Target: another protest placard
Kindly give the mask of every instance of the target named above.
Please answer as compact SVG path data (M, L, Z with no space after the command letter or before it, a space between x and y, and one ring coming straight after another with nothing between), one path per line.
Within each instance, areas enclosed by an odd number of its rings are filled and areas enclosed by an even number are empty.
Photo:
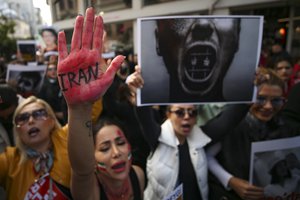
M296 199L300 198L300 136L288 138L280 139L252 143L251 161L250 174L250 183L251 183L257 186L263 187L267 199ZM299 198L294 198L297 196Z
M256 93L253 83L255 71L259 62L263 25L263 17L259 16L170 16L164 17L138 18L138 62L141 67L142 75L145 82L144 87L138 91L137 99L138 105L146 105L180 103L196 103L219 102L233 103L240 102L252 102L255 98Z

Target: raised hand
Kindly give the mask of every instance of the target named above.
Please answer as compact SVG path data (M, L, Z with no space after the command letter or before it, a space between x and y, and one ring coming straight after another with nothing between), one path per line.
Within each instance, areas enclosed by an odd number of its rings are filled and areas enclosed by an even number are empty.
M229 185L242 199L247 200L260 200L264 198L264 192L263 188L252 185L248 182L247 181L236 177L232 177L229 181Z
M130 90L131 96L132 97L128 100L130 101L132 105L136 105L136 92L138 88L142 88L144 84L144 81L141 75L141 68L139 66L135 66L135 72L129 75L126 80L126 84L127 84Z
M59 32L58 37L58 49L59 53L58 72L58 77L61 89L68 104L68 105L72 105L88 101L89 102L93 102L103 95L112 82L116 72L125 58L122 56L116 56L110 64L106 71L100 64L102 48L103 28L103 21L101 16L94 17L94 12L93 8L87 8L84 22L84 16L78 15L75 22L71 45L71 50L69 54L68 53L65 36L65 32Z

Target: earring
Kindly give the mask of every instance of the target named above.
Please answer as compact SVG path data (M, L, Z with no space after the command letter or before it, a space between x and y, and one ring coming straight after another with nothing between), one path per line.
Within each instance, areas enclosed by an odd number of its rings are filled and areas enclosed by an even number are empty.
M131 160L132 157L132 153L130 151L128 154L128 160Z

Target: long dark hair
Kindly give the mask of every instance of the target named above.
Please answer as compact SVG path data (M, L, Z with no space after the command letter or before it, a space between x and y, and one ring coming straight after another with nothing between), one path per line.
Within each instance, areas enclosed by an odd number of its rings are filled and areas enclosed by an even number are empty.
M100 118L96 123L92 125L92 130L94 141L95 144L95 139L100 129L101 129L106 126L113 125L114 125L120 128L123 132L126 138L126 136L127 130L125 125L120 121L115 118L109 117L102 117L104 118Z

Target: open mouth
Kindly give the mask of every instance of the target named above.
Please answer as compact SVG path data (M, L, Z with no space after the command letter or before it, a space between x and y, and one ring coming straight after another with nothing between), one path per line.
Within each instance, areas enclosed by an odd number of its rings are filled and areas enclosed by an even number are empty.
M191 128L191 125L189 124L183 124L182 127L185 128Z
M124 171L126 166L126 162L121 162L117 163L113 165L112 166L111 168L116 172L120 172Z
M184 124L180 127L182 127L183 132L187 133L191 131L191 127L192 128L190 124Z
M213 68L216 62L216 50L210 45L196 45L186 51L184 57L182 64L184 75L186 80L193 82L202 82L208 80L211 74L212 74Z
M32 137L36 136L40 131L38 128L34 127L32 128L28 131L29 136Z

